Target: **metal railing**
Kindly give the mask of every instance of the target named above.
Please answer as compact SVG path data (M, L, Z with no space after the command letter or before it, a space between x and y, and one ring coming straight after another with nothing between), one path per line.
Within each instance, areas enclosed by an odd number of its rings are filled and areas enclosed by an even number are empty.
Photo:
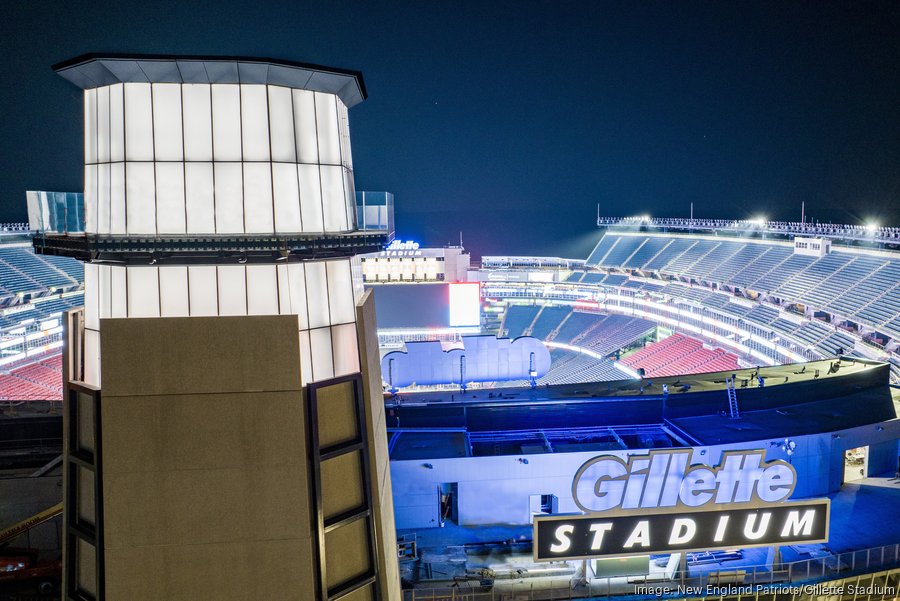
M579 582L576 577L497 579L488 581L475 579L461 580L441 587L408 589L403 591L403 601L547 601L612 598L628 595L642 595L659 598L706 597L712 590L718 598L754 598L764 591L798 590L807 585L854 577L862 583L869 584L869 573L900 568L900 545L895 544L774 565L741 566L726 570L704 570L694 574L680 570L670 579L645 574L593 579ZM898 592L883 598L897 598Z

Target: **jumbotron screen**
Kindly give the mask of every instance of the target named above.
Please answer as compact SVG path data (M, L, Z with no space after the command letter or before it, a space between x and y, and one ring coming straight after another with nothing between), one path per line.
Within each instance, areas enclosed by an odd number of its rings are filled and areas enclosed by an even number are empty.
M380 285L371 287L375 295L377 324L379 329L424 329L475 326L480 325L480 284L476 283L428 283Z

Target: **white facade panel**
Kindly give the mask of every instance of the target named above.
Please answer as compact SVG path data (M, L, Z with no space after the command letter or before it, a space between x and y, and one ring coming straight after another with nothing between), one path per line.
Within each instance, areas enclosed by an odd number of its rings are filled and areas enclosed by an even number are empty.
M280 314L296 314L299 318L299 326L301 330L309 328L306 288L305 267L304 263L292 263L278 267L280 305L279 310Z
M214 163L215 193L215 202L216 234L244 233L243 196L243 183L242 164L235 162L230 163Z
M323 328L313 329L309 331L310 339L313 381L319 381L332 378L335 376L334 369L331 333L331 328L325 327Z
M141 163L131 162L126 164L125 180L126 204L126 228L128 234L152 235L156 233L156 221L155 176L153 163ZM118 233L116 230L111 233Z
M212 101L214 160L219 161L242 161L241 142L240 86L230 84L218 84L212 86Z
M184 173L184 163L173 162L175 163L156 163L156 172L155 176L157 199L157 229L159 234L184 234L186 230L186 215L184 194L185 190Z
M355 322L347 324L332 326L332 342L334 362L334 376L340 376L355 373L360 371L358 346L357 341L357 331Z
M331 324L329 310L328 288L325 262L310 262L305 264L306 274L307 308L309 319L309 327L314 329Z
M324 228L322 204L322 194L319 173L319 167L315 165L298 165L298 169L300 188L300 202L303 232L324 232Z
M151 266L141 267L127 267L127 285L128 318L160 317L160 301L159 278L157 268Z
M84 334L84 382L97 387L101 387L100 368L100 349L99 330L85 329Z
M126 160L133 161L150 161L154 160L153 147L153 133L151 87L149 83L124 83L125 109L125 150Z
M114 268L108 265L98 265L98 284L97 286L98 292L97 296L99 305L99 315L100 319L105 319L113 317L112 310L112 272Z
M185 164L186 218L186 227L187 233L195 234L215 232L215 223L214 180L212 163L190 162Z
M111 165L107 163L98 164L97 207L98 233L107 234L111 232L111 218L110 214L111 208L110 193L111 195L110 187L111 183L110 178ZM120 221L124 224L124 211ZM119 232L124 234L124 228Z
M243 161L270 161L268 118L268 101L265 85L241 85L241 129L243 141Z
M181 85L170 83L154 83L152 87L152 98L154 145L155 161L182 161L184 153L181 98Z
M308 164L317 164L319 160L316 126L316 106L314 92L303 90L293 90L293 105L295 134L297 142L298 162Z
M212 150L211 86L200 84L183 84L182 89L184 131L183 129L185 161L211 161L213 157Z
M302 228L297 167L293 164L273 163L272 167L275 221L275 231L279 233L292 233L301 232Z
M324 227L326 232L339 232L349 230L347 209L343 186L343 178L342 167L338 166L324 165L320 167L321 174L322 200L324 216Z
M108 207L108 232L116 234L124 234L126 230L126 163L118 162L109 165L109 190L110 198ZM152 164L142 164L146 167L148 172L152 172ZM148 193L153 194L152 188L150 188Z
M84 298L85 310L84 315L86 329L99 330L99 292L100 288L99 273L99 265L87 262L84 266L84 277L85 291Z
M97 89L97 162L110 162L110 156L109 147L110 141L109 117L110 115L110 100L109 87L102 87Z
M213 316L218 315L217 270L216 266L189 266L188 271L190 310L190 316Z
M292 95L289 88L278 86L268 86L269 124L271 144L271 155L272 161L296 163L296 144L294 134Z
M189 292L186 266L164 266L159 268L160 313L162 317L186 317L190 315L189 306Z
M227 316L238 316L247 315L247 302L246 275L244 266L239 265L235 266L217 266L218 288L218 315Z
M109 126L110 136L109 149L110 161L115 162L125 161L125 132L124 115L125 111L124 98L124 84L117 84L109 87L110 98L109 103Z
M320 163L324 165L341 165L340 140L336 102L336 97L330 94L315 92L316 128Z
M84 201L85 223L85 231L89 233L94 233L98 232L98 165L94 164L86 164L84 172Z
M310 346L310 337L308 329L299 331L300 347L301 379L302 386L304 386L313 381L312 356Z
M125 267L110 267L110 317L115 318L123 318L128 317L127 296L127 272Z
M272 172L270 163L243 163L244 228L246 233L274 233L274 224L272 190Z
M84 90L84 105L83 109L84 113L84 160L85 164L97 163L97 89Z
M274 265L247 265L246 270L247 294L247 315L279 315L279 301L276 269Z
M350 263L347 259L328 261L326 265L330 318L330 324L350 323L355 321L355 307L353 296Z

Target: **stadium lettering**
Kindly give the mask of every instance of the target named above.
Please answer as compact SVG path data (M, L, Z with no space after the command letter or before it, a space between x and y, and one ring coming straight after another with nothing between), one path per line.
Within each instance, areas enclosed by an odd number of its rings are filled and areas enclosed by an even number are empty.
M725 452L719 465L714 467L702 464L691 464L692 450L663 451L650 451L647 455L631 456L626 462L616 456L606 455L591 459L578 470L572 485L573 498L577 506L585 512L603 512L614 508L629 509L660 508L681 506L694 509L709 504L718 505L757 502L774 503L782 501L789 497L796 483L796 472L790 464L780 460L765 462L765 451Z

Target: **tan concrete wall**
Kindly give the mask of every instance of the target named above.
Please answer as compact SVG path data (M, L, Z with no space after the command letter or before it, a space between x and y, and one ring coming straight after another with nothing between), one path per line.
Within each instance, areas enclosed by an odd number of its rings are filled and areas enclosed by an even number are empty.
M304 410L296 316L260 316L252 317L113 319L101 322L104 532L107 600L308 600L314 598L313 545L309 502Z
M357 305L357 326L364 394L368 422L367 427L369 441L372 482L373 513L375 517L376 547L381 578L381 599L388 601L399 601L402 597L400 582L391 480L386 428L386 420L382 390L382 382L376 330L375 301L373 291L367 290Z

